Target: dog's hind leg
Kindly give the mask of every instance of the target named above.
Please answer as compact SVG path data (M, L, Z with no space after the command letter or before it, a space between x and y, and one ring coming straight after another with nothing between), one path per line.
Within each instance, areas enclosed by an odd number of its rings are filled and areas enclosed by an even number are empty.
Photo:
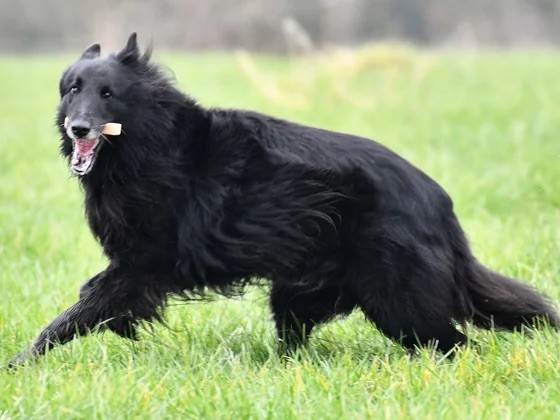
M308 286L288 286L275 284L272 288L270 302L277 330L281 353L289 353L305 342L314 327L319 324L327 321L337 315L348 314L354 309L355 303L351 298L343 294L338 286L331 286L315 289Z
M382 303L362 302L361 306L368 319L375 323L381 332L400 343L409 350L419 347L432 346L438 350L446 353L467 342L467 337L455 328L451 320L442 315L441 317L434 314L426 315L424 311L430 310L410 302L404 302L399 299L394 301L386 301Z
M9 362L9 366L13 367L20 364L28 358L42 355L49 349L58 344L64 344L77 336L87 334L94 331L110 330L124 337L136 338L136 325L143 320L148 321L161 318L158 309L164 305L166 298L166 292L161 288L160 283L155 281L145 274L124 272L114 268L110 268L86 282L80 292L80 300L56 318L42 331L29 349L22 352Z
M433 346L443 352L447 352L467 342L467 337L455 328L454 320L457 311L454 299L454 290L455 286L452 272L445 263L445 259L439 255L437 250L430 250L425 247L415 247L411 249L398 248L393 245L380 243L378 249L373 249L368 258L363 259L358 270L359 275L353 284L353 291L367 318L376 324L380 331L389 337L396 340L409 349L425 346Z

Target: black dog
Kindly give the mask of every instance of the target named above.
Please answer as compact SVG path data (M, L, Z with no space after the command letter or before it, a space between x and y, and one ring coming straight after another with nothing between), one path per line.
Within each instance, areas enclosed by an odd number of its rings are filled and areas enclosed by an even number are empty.
M541 318L558 327L560 319L547 299L526 285L488 270L475 259L453 211L452 201L438 184L399 156L374 141L295 124L256 113L232 110L204 109L175 88L170 79L139 50L133 33L122 52L101 59L99 44L92 45L62 76L57 120L62 138L61 148L84 189L87 216L91 229L110 261L109 266L83 285L78 302L54 320L39 336L31 348L11 361L16 364L29 355L40 355L55 344L68 342L78 334L107 329L133 339L140 321L160 320L163 306L170 295L189 299L204 296L208 290L228 295L241 292L246 284L271 282L270 302L281 344L287 351L306 339L314 326L359 307L382 332L409 348L430 344L445 352L467 341L455 325L470 322L485 328L517 329ZM108 122L123 123L123 132L119 137L102 135L102 127Z

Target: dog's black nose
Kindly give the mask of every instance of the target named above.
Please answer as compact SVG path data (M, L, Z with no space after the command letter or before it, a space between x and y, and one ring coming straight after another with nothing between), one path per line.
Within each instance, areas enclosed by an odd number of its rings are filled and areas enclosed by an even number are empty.
M78 138L82 139L86 137L90 131L90 128L88 127L77 125L72 125L71 128L72 133Z

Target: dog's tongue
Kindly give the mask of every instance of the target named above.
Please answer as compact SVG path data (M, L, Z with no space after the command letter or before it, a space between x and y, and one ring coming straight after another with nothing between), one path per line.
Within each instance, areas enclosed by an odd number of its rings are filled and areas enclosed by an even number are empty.
M97 139L80 139L75 141L75 150L77 154L81 157L86 157L90 155L93 151L96 145L97 141Z

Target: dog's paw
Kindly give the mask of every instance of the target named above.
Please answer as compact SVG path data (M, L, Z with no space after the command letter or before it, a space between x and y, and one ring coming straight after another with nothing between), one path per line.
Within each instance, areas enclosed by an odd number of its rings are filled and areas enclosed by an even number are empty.
M14 370L24 365L26 361L30 359L32 357L32 353L26 350L26 351L21 352L11 359L9 361L5 367L9 370Z

